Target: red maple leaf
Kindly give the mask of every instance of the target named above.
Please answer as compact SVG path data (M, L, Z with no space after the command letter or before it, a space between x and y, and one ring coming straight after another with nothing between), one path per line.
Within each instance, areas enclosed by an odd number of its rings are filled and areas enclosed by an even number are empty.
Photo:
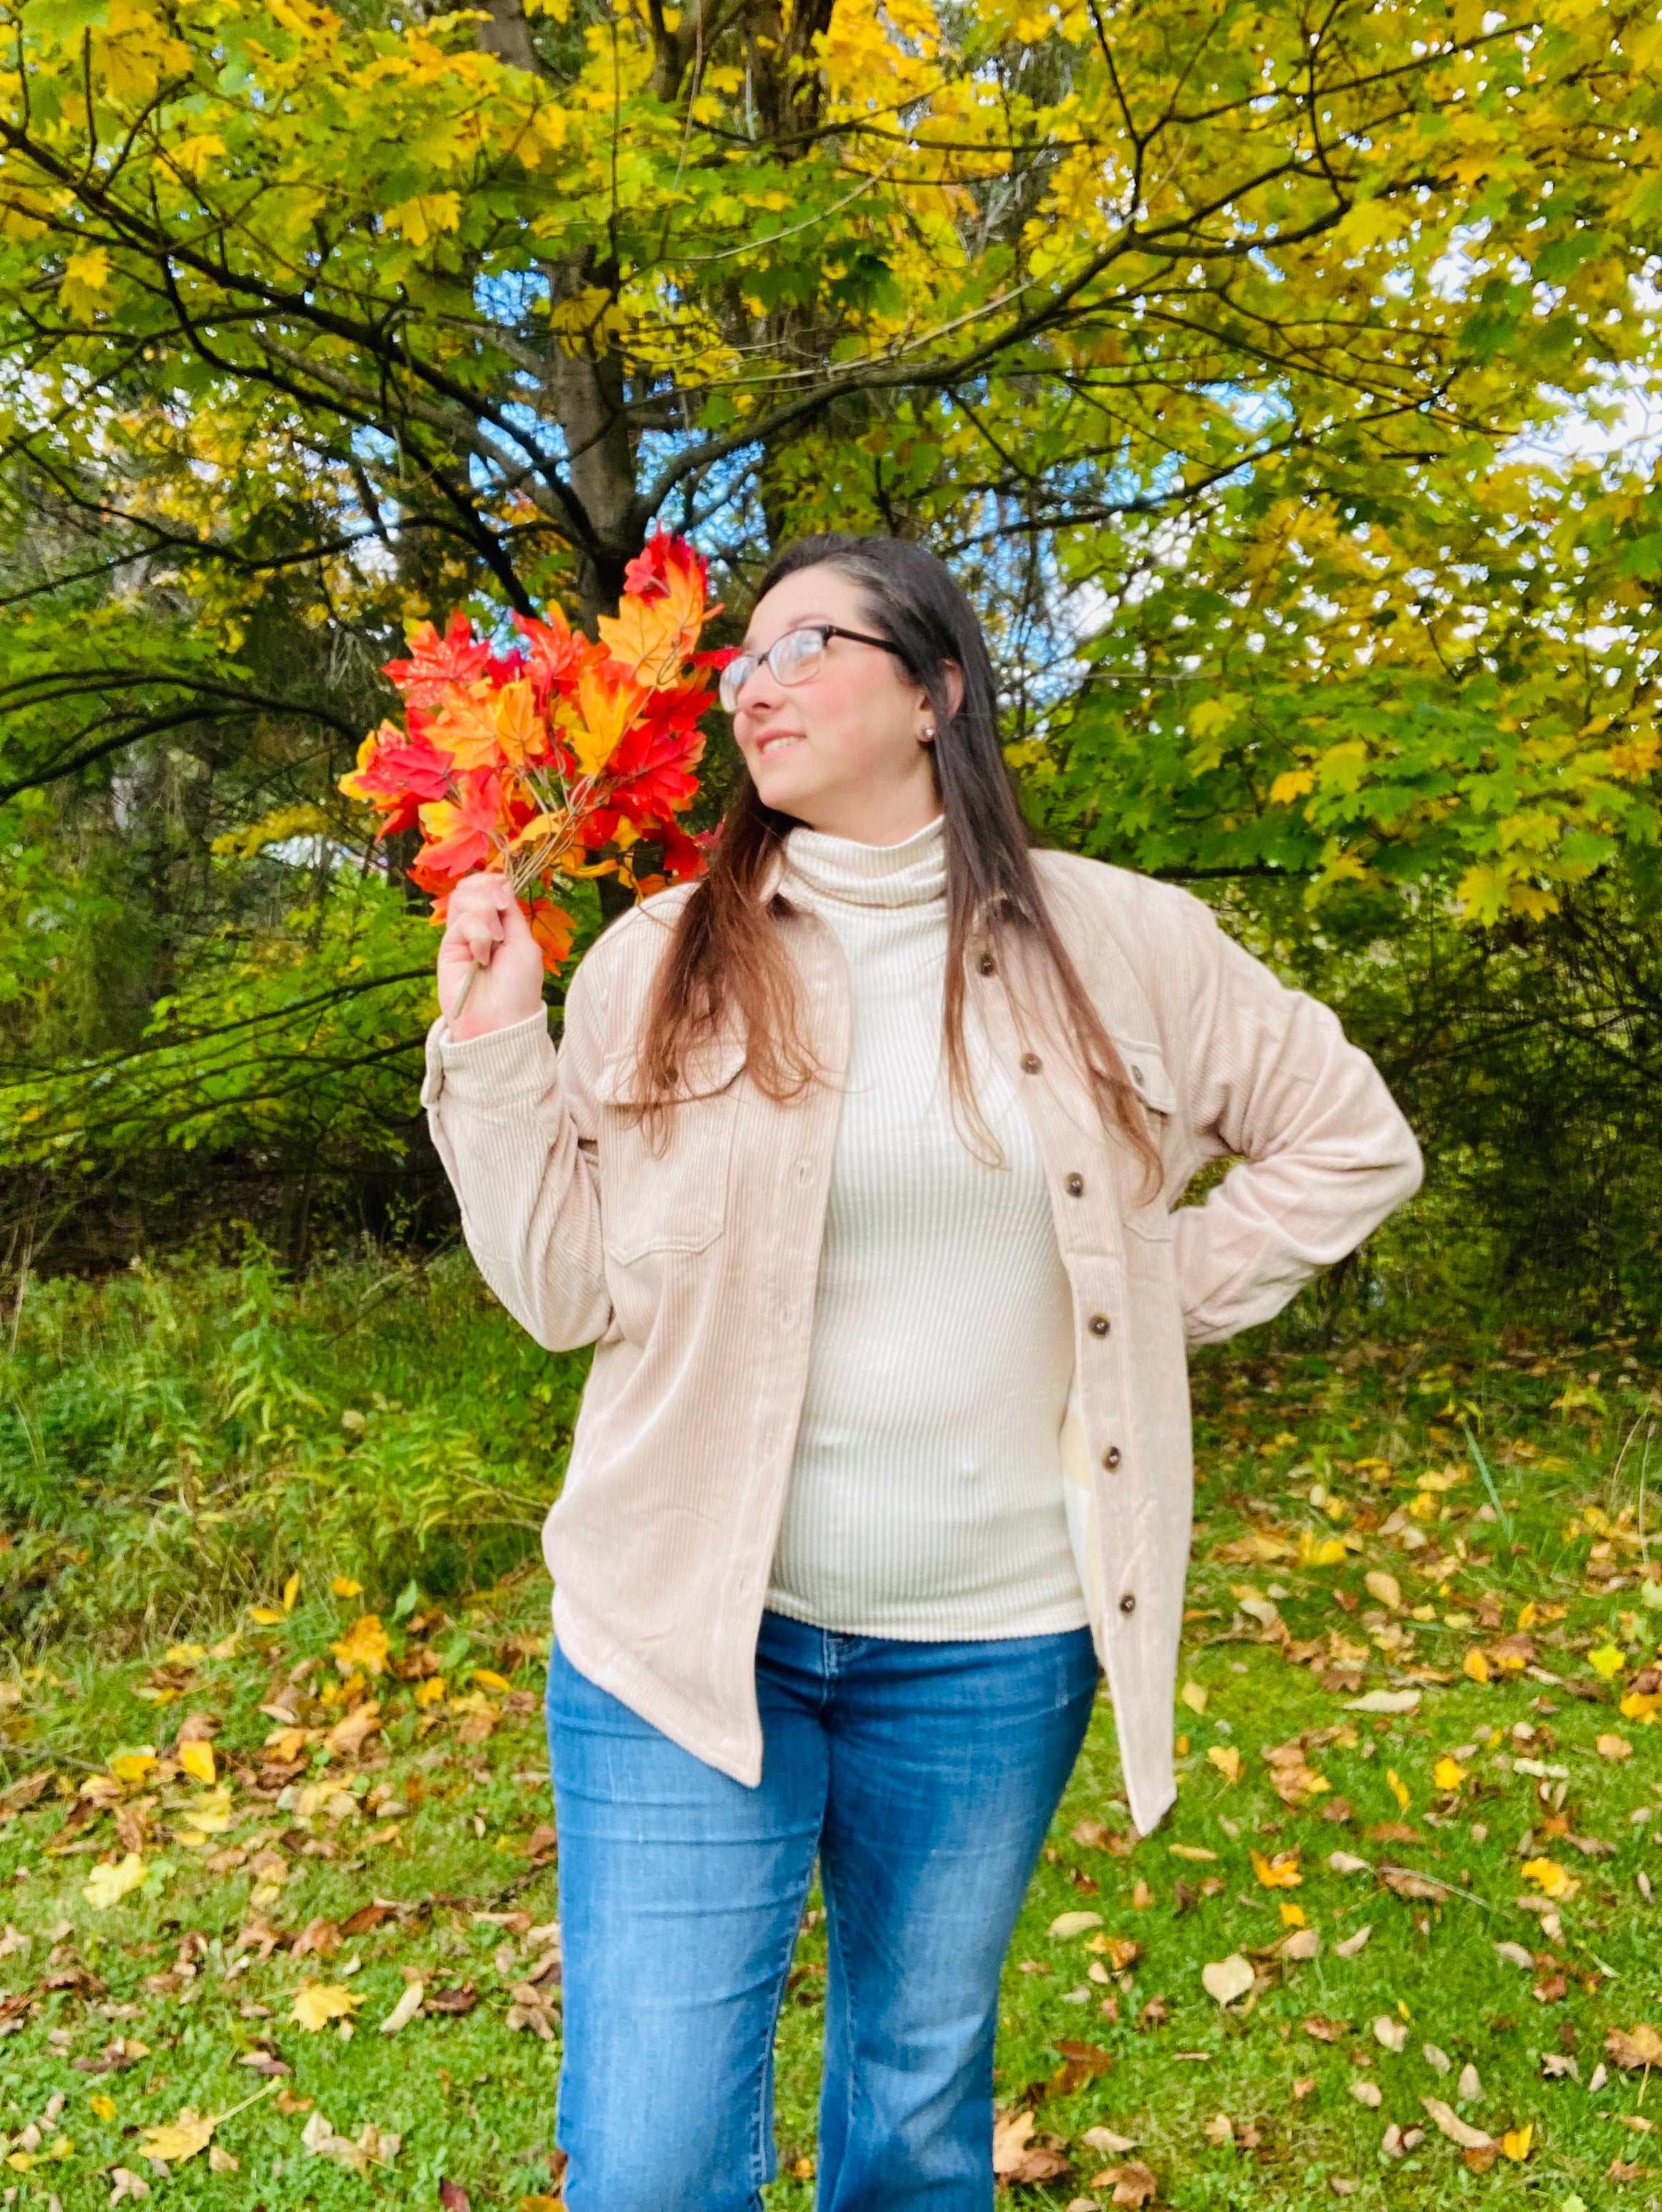
M442 638L431 623L420 623L409 630L410 658L384 663L384 672L404 693L410 702L421 708L436 704L447 685L471 684L486 673L494 657L489 641L474 640L470 622L464 611L453 611Z

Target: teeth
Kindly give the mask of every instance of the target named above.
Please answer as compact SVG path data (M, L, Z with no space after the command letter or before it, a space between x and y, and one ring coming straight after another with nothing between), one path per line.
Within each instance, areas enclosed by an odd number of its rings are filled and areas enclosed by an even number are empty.
M793 737L782 737L764 741L760 750L763 757L780 749L794 744L797 740Z

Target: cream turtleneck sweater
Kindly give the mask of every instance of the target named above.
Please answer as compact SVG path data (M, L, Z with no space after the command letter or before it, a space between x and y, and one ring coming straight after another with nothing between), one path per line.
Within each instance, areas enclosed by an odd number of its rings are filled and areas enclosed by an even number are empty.
M993 1057L969 1005L965 1035L982 1114L1005 1155L996 1168L975 1158L953 1126L941 1044L947 929L944 832L939 817L903 843L881 848L797 828L788 835L783 892L824 919L843 945L850 976L850 1049L819 1263L808 1381L767 1602L771 1610L843 1632L910 1639L984 1639L1076 1629L1088 1619L1068 1533L1059 1441L1072 1371L1072 1313L1038 1149L1013 1080Z

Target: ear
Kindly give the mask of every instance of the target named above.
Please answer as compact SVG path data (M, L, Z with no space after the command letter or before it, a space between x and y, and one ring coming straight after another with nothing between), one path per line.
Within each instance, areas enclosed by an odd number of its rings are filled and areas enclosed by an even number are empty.
M962 672L958 664L947 660L942 666L951 714L954 717L961 711L965 693L965 684ZM920 707L924 718L919 742L932 742L935 734L934 717L928 694L920 692Z

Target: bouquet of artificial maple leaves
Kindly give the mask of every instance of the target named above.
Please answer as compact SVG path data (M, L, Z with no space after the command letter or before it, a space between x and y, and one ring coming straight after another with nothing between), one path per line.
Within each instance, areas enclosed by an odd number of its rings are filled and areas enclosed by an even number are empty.
M707 563L685 540L659 532L627 569L618 614L599 618L597 642L572 631L557 609L546 621L512 615L523 643L502 655L457 611L441 636L429 622L411 629L410 657L385 665L405 702L405 729L386 721L366 739L340 789L381 811L377 836L418 826L423 841L410 873L435 899L433 920L443 923L453 886L475 870L502 871L516 896L550 971L567 958L575 926L555 895L579 879L613 873L641 896L702 872L705 842L677 822L698 789L694 770L704 748L697 722L715 698L706 677L730 655L696 650L703 623L719 609L707 605ZM637 874L631 855L645 842L661 848L662 872Z

